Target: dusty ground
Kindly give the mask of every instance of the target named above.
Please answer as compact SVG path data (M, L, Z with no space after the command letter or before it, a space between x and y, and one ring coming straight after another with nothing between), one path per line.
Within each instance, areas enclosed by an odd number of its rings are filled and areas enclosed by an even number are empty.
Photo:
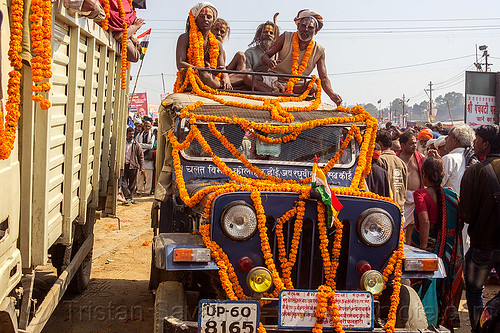
M114 218L102 218L96 222L95 231L94 258L90 286L81 296L71 296L65 295L43 331L44 333L61 332L75 333L84 332L118 332L122 333L131 332L153 332L153 316L154 299L148 290L148 284L151 254L151 240L153 236L150 226L150 212L152 197L146 197L137 199L138 203L129 207L119 206L117 215L121 220L121 230L118 229L118 221ZM460 311L462 326L454 332L461 333L469 333L470 329L465 301L463 296ZM500 285L495 281L489 284L485 291L485 299L491 299L500 289ZM49 274L55 280L55 273L46 270L40 274Z
M143 197L135 200L139 203L127 207L119 205L117 215L121 221L121 230L118 229L118 220L114 218L102 218L96 221L93 262L90 285L82 295L77 296L65 295L43 331L44 333L61 332L149 332L153 332L154 304L154 297L148 290L149 275L151 255L151 242L153 235L150 225L150 213L152 197Z

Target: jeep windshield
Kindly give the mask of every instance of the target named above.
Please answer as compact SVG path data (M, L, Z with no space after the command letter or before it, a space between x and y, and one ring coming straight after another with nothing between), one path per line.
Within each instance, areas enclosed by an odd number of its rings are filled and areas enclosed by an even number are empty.
M295 140L284 143L268 143L269 139L283 138L288 134L275 133L268 134L256 131L245 131L235 124L215 124L217 130L243 155L250 161L268 164L311 165L316 155L320 164L325 164L337 153L346 137L348 129L338 126L320 126L302 131ZM198 128L214 153L223 160L230 161L238 161L236 157L231 153L212 132L207 124L199 124ZM197 140L193 140L190 146L183 151L184 158L193 161L202 161L211 159ZM352 143L345 149L338 163L338 167L348 167L352 166L355 151L355 147ZM188 121L182 121L179 140L184 140L190 130ZM260 136L265 137L262 141Z

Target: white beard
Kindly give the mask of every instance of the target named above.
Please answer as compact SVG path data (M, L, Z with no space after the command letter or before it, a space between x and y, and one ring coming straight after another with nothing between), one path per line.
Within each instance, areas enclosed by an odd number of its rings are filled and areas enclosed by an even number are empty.
M265 51L269 50L269 49L273 44L273 40L269 39L264 39L260 41L260 47Z

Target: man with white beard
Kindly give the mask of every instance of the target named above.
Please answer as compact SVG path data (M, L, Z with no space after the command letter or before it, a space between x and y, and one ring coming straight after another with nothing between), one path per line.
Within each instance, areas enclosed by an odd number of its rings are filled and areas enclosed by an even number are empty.
M333 91L326 67L325 48L312 39L323 26L323 17L314 11L309 9L302 9L294 19L297 29L296 33L286 32L279 36L273 46L262 55L261 60L263 64L269 67L269 72L280 74L291 74L293 70L301 75L308 76L316 67L321 84L323 90L335 104L341 105L342 101L341 97ZM288 79L275 76L264 76L262 77L256 76L254 84L256 90L266 92L285 92ZM307 86L303 81L299 81L293 87L293 93L300 94L306 90ZM272 58L278 53L278 61ZM312 94L318 88L315 87L311 91Z

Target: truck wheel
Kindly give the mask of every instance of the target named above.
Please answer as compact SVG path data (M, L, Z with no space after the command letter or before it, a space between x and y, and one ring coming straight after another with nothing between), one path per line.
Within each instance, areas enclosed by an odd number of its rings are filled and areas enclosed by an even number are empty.
M183 283L175 281L166 281L159 284L156 292L155 301L154 324L155 322L154 333L163 333L164 319L165 317L170 316L174 317L180 320L187 320L187 306Z
M92 265L93 245L92 245L91 249L82 262L82 263L76 272L69 285L67 291L72 294L80 294L84 292L89 285ZM84 242L88 236L93 234L93 228L95 220L95 210L90 208L89 207L87 215L87 220L85 225L77 225L75 226L73 243L71 251L71 260Z

